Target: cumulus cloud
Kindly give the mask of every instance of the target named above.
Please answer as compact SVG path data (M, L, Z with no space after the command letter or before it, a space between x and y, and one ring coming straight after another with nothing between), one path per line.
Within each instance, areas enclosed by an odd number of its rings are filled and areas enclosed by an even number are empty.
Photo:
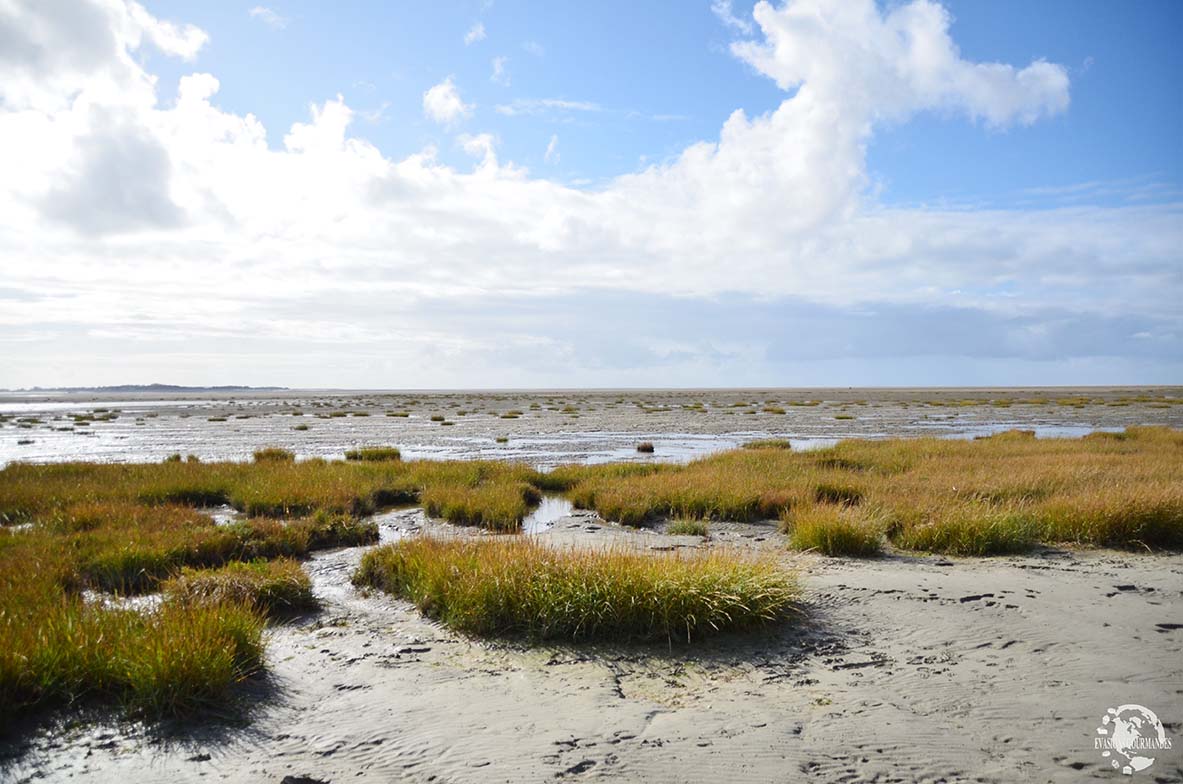
M473 110L473 106L463 102L451 75L442 82L433 86L423 94L423 108L425 116L438 123L447 126L453 125L460 120L469 117Z
M733 43L731 51L786 90L803 86L809 93L839 101L847 110L865 115L861 119L901 119L923 109L954 108L998 126L1016 122L1028 123L1066 110L1069 102L1069 80L1065 67L1038 60L1021 69L1002 63L975 63L964 60L949 34L950 16L938 3L920 0L894 7L884 15L871 0L835 3L830 0L797 0L777 9L763 0L752 11L764 40Z
M1037 211L900 209L879 205L869 187L865 151L877 127L927 111L956 112L991 126L1022 125L1067 109L1070 89L1063 67L1040 61L1021 66L967 61L950 38L946 11L926 0L880 8L871 0L800 0L754 7L752 39L734 44L734 54L787 91L779 106L757 117L735 110L714 138L693 144L668 161L581 190L538 177L497 156L494 137L478 132L455 139L473 162L458 168L440 162L432 146L399 160L357 135L354 112L339 95L316 104L272 144L258 118L221 109L215 76L197 72L181 79L175 101L162 102L139 54L146 45L184 59L198 51L204 32L160 21L126 0L32 1L0 4L0 268L4 281L0 341L6 346L0 386L92 381L104 361L120 356L122 368L174 366L179 377L197 380L206 366L257 383L323 384L392 385L653 383L659 366L663 383L803 383L802 368L832 366L834 375L807 381L908 383L887 371L935 355L943 368L967 368L973 360L1061 374L1047 380L1073 380L1073 368L1180 371L1182 208L1170 202L1118 208L1073 203ZM423 94L424 115L448 128L473 115L450 77ZM515 101L507 114L555 108ZM857 367L881 368L883 376L854 378Z

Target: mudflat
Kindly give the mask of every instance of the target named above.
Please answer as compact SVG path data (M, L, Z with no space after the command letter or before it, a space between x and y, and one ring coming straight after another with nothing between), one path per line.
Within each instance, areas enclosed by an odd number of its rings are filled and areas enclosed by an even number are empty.
M510 459L548 468L565 462L682 461L735 447L754 438L787 437L799 448L828 445L841 438L920 436L970 438L1010 429L1034 429L1037 435L1075 437L1092 431L1147 424L1183 427L1183 387L1027 388L816 388L792 389L457 391L334 391L198 392L162 394L0 393L0 465L13 461L52 462L67 460L131 462L162 459L178 451L207 460L244 460L262 446L283 446L303 457L340 458L347 449L370 444L397 444L406 459ZM634 446L642 440L655 444L653 455L638 454Z

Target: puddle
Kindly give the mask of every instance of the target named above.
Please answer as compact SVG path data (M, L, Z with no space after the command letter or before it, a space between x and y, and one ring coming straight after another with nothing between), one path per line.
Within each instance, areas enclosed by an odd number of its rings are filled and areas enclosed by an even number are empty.
M570 515L574 512L574 505L567 499L560 496L544 496L540 504L522 522L522 532L526 534L535 534L544 532L550 529L556 521Z
M240 519L240 515L238 511L231 506L226 505L212 508L205 510L217 526L224 526L232 524Z

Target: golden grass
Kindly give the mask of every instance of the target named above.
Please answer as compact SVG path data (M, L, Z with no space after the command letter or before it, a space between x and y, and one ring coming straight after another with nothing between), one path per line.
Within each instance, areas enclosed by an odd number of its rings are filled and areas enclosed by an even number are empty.
M345 457L347 461L368 461L373 462L396 461L401 459L401 453L399 449L395 447L385 446L377 446L373 447L364 447L345 451Z
M286 615L315 608L317 604L312 592L311 581L301 565L291 558L280 558L270 561L232 562L223 567L215 569L185 569L177 576L163 583L162 589L169 602L213 604L232 603L251 606L268 615Z
M762 448L734 450L678 466L647 467L648 471L609 466L562 467L551 473L549 482L562 488L577 506L595 509L608 519L634 525L661 518L695 518L746 521L791 516L793 508L817 503L858 504L881 520L892 542L902 547L962 554L1013 552L1039 542L1142 548L1183 549L1183 433L1165 428L1131 428L1120 434L1094 434L1083 439L1037 439L1027 432L1010 432L979 440L911 439L845 441L830 449L801 452Z
M652 554L625 550L555 549L524 539L454 540L418 537L367 552L353 579L356 585L375 587L412 601L425 613L458 630L480 635L523 635L533 639L690 640L713 633L776 622L791 614L799 593L794 577L769 560L754 560L730 553Z
M802 506L790 512L786 511L782 519L782 526L789 535L789 546L794 549L806 551L815 551L831 556L870 557L881 553L885 528L881 522L861 508L840 505L819 504Z

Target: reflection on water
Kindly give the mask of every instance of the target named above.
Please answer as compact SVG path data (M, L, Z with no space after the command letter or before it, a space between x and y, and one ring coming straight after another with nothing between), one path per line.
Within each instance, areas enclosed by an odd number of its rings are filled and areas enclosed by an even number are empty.
M544 496L540 504L522 521L522 532L528 534L534 534L546 531L558 520L570 515L574 510L573 504L563 496Z
M1183 426L1183 402L1174 392L1146 405L1131 402L1118 391L1085 407L1043 404L936 407L924 403L940 391L872 391L877 400L854 400L863 391L762 391L763 402L754 403L752 390L654 392L581 392L547 393L342 393L210 394L194 400L164 395L138 399L119 396L0 393L0 468L11 462L155 462L177 453L207 460L250 460L254 450L267 445L291 449L299 458L343 459L345 450L366 445L395 445L406 459L459 460L485 459L512 460L544 470L566 463L649 462L685 463L759 439L788 438L794 450L825 448L844 438L931 437L968 439L1009 429L1031 429L1041 438L1077 437L1094 430L1118 430L1133 424ZM637 453L635 446L644 440L655 444L654 454ZM822 402L789 406L789 397ZM501 414L512 408L520 413L508 418Z

